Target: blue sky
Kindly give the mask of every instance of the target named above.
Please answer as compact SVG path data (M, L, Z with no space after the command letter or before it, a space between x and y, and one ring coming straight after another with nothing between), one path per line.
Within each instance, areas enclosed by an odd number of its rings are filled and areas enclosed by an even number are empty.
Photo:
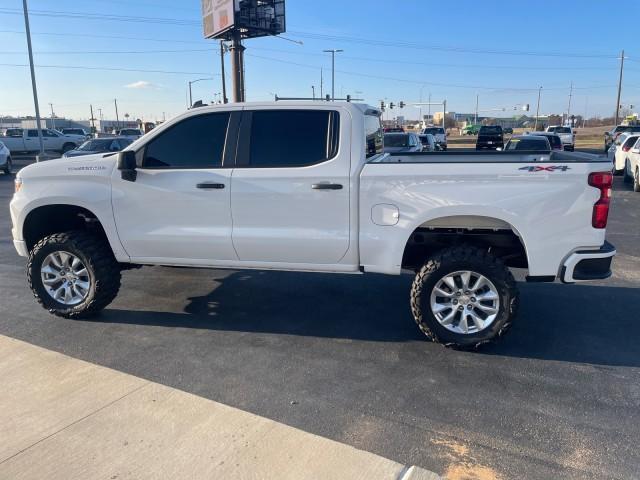
M380 99L405 102L447 99L449 111L473 112L477 93L482 111L529 103L534 110L539 86L543 86L541 113L561 113L567 109L570 82L575 84L572 113L611 116L614 110L620 50L625 49L626 63L622 104L640 105L640 49L633 21L640 12L640 2L634 1L612 8L602 1L577 0L525 2L485 0L441 2L408 0L403 2L326 0L321 2L287 0L287 38L303 41L303 46L274 37L246 41L247 100L269 100L274 92L282 96L311 96L313 84L319 92L320 68L324 68L325 92L330 89L330 57L321 50L335 47L346 50L337 57L336 94L364 97L367 102L377 104ZM217 42L202 39L199 0L29 0L36 68L41 110L48 113L52 102L58 116L89 118L89 103L102 110L105 118L114 118L113 99L117 98L121 115L127 113L136 118L157 119L179 113L186 108L187 81L210 76L216 79L193 84L194 99L212 100L220 89L220 69ZM34 114L28 67L12 66L27 63L26 42L23 32L22 0L0 0L0 115ZM159 20L133 21L67 18L69 13L161 18L182 21L183 25L167 24ZM406 107L405 115L417 117L415 107ZM106 68L144 70L149 72L101 70Z

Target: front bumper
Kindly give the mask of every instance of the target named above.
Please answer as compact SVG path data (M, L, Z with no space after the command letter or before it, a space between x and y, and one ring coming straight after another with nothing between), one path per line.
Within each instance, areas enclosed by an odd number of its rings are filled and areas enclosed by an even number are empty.
M585 250L575 252L568 257L563 265L560 278L563 283L573 283L581 281L598 280L609 278L612 274L611 267L612 258L617 254L615 247L607 241L604 245L597 250Z

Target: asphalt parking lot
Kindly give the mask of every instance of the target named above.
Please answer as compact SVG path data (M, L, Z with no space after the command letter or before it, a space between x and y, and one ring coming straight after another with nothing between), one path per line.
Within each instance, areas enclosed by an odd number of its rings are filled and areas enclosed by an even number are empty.
M408 304L409 276L395 277L182 269L157 267L125 272L120 297L99 317L91 321L54 318L36 304L26 283L23 260L12 248L8 204L13 191L12 177L0 175L0 333L11 337L206 397L408 464L418 465L455 479L525 478L530 479L637 478L640 467L640 313L640 196L616 177L608 238L618 249L613 278L605 282L571 286L556 284L520 284L522 305L519 318L503 341L474 353L454 351L426 342L412 320Z

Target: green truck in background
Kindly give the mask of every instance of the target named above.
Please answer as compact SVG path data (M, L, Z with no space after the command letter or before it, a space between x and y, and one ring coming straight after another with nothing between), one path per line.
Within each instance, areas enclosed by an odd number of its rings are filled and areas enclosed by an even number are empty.
M478 135L481 125L470 124L470 125L465 126L463 129L463 135Z

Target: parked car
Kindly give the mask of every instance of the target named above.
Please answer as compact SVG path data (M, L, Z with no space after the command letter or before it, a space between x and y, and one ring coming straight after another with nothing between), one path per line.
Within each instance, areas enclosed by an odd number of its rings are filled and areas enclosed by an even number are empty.
M549 142L550 146L552 150L557 150L561 151L564 150L564 146L560 137L560 136L554 133L542 132L529 132L525 135L530 136L546 137Z
M618 175L622 174L625 169L627 157L630 155L630 151L634 146L640 136L640 132L636 133L626 132L619 135L618 136L609 149L607 155L613 164L614 173Z
M502 127L498 125L493 125L489 126L481 126L476 143L476 150L489 149L495 150L504 148L504 136Z
M526 135L515 136L509 139L503 151L542 151L551 152L551 146L546 136Z
M243 104L242 110L223 104L192 109L163 124L116 156L97 155L31 164L21 170L15 178L16 191L10 203L13 243L18 253L27 258L27 280L38 302L52 314L68 318L90 317L106 307L119 293L122 272L129 265L154 265L344 273L376 273L398 275L407 270L416 271L410 295L410 307L416 323L429 339L448 345L471 348L503 336L515 319L519 302L518 287L508 267L524 268L527 282L572 282L609 278L615 248L605 241L612 177L607 158L551 152L546 162L534 161L528 153L510 152L482 155L481 162L469 161L469 154L381 154L380 142L372 152L366 140L382 131L377 108L346 102L307 102ZM553 330L552 334L569 336L573 333Z
M503 132L504 134L508 134L512 135L513 133L513 128L509 127L503 127Z
M116 135L122 137L130 138L134 140L135 140L139 138L143 135L143 131L137 128L124 128L116 132Z
M550 126L546 128L546 132L553 133L559 135L562 141L565 150L571 151L575 151L575 142L576 136L574 131L572 127L568 126Z
M65 135L74 135L83 136L87 138L88 138L92 135L91 134L85 130L81 128L64 128L60 130L60 132Z
M632 183L634 192L640 192L640 137L636 137L636 141L632 147L627 153L625 160L624 173L624 179L625 183Z
M423 147L422 151L427 151L432 152L440 149L435 140L434 136L430 134L419 134L418 136L421 142Z
M640 133L640 124L638 125L619 125L614 128L608 132L604 132L604 148L605 154L620 134L625 133Z
M77 149L71 150L63 154L63 157L75 157L100 153L117 152L123 150L130 145L133 141L132 139L123 137L117 137L113 138L104 138L88 140L79 147Z
M16 132L10 136L6 136L0 138L11 151L13 154L20 153L34 153L40 151L38 133L37 129L24 129L19 132ZM65 135L52 129L41 129L44 149L48 151L55 151L63 153L76 148L86 140L85 136L75 135Z
M12 168L11 152L1 140L0 143L0 169L2 169L3 173L7 175L11 174Z
M387 153L410 152L419 152L423 150L422 143L416 134L411 132L405 133L388 133L384 134L384 152Z
M447 135L445 129L441 127L430 126L423 129L422 134L430 134L434 136L436 142L442 150L447 150Z

